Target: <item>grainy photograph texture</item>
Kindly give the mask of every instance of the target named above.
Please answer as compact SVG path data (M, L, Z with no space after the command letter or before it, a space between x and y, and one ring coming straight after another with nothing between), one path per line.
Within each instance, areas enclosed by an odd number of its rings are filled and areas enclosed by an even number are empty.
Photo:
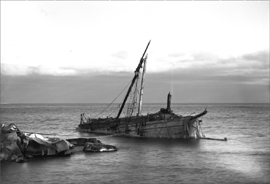
M270 182L270 172L269 57L269 1L77 1L1 1L1 103L0 110L1 132L0 136L1 184L36 183L105 183L126 184L188 183L265 184Z

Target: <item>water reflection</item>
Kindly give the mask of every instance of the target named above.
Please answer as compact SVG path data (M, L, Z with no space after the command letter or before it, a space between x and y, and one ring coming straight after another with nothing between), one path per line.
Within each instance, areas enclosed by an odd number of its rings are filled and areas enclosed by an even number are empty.
M269 163L270 159L265 159L267 158L264 152L260 152L259 150L255 150L250 145L240 141L234 140L230 140L227 142L212 142L206 141L201 141L201 150L208 158L211 154L213 159L210 161L206 159L202 160L207 161L207 165L211 165L214 168L219 168L223 169L227 171L226 175L229 173L233 173L237 174L238 178L238 182L242 181L248 181L252 183L256 183L267 182L267 177L269 180L269 173L265 172L269 166L267 163ZM268 152L265 153L270 156ZM228 176L223 176L226 177Z

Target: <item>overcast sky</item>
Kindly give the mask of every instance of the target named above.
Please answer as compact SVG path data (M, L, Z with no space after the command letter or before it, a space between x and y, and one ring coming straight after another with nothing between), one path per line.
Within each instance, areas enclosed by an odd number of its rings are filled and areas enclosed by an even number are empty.
M117 96L133 77L133 73L148 42L151 38L151 43L148 50L147 70L144 97L144 102L166 102L166 96L169 91L173 94L173 103L256 103L269 102L269 1L234 1L199 2L195 1L173 2L156 1L138 2L96 2L88 1L44 2L15 2L1 1L1 103L89 103L93 102L109 103Z

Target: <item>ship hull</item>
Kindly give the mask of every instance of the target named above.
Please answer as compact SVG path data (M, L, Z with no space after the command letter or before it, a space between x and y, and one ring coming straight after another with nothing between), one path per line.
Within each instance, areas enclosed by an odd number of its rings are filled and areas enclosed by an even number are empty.
M77 129L78 131L98 134L117 135L121 135L133 137L163 138L178 139L196 139L200 138L204 136L201 130L200 122L195 118L190 117L192 116L178 116L174 114L167 114L157 113L152 115L142 116L138 116L126 118L114 119L101 119L86 123L80 124Z

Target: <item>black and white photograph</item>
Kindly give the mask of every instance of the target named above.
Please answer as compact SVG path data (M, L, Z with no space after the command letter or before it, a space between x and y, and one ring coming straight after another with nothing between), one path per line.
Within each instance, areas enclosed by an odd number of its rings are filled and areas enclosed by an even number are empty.
M9 1L5 0L1 2L1 73L0 120L1 124L0 145L0 184L56 184L60 183L71 184L216 184L270 184L270 83L269 38L269 0L243 1L156 0L102 1L73 0L67 1Z

